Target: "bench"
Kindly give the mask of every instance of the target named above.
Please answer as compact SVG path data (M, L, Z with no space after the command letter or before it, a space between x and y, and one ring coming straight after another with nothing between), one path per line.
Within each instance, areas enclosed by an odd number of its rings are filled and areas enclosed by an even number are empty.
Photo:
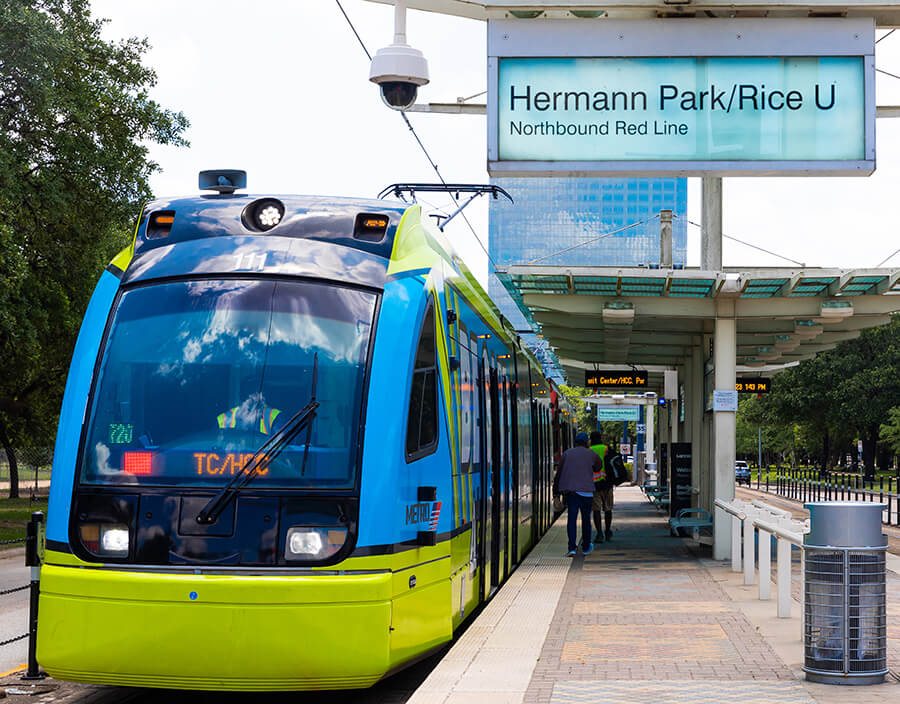
M713 526L713 520L711 514L706 510L702 508L684 508L679 510L675 516L669 519L669 523L671 534L677 537L679 528L688 528L695 532L701 528Z

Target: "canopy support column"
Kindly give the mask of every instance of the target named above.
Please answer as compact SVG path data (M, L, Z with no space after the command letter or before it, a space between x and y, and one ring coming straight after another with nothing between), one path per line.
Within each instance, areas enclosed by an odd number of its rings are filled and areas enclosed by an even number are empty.
M732 411L714 411L714 439L713 498L731 502L735 497L735 476L734 472L735 452L736 413ZM736 321L734 317L734 300L726 299L717 302L717 317L715 321L714 353L716 390L734 390L736 375ZM729 559L731 549L731 523L721 510L717 510L717 517L714 528L713 558L719 560Z

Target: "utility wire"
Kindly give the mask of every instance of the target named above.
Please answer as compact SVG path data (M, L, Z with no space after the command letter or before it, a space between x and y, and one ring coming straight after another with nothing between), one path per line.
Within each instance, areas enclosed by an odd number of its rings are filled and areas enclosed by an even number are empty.
M888 37L896 31L896 29L892 29L889 31L884 35L875 41L875 44L877 44Z
M723 234L723 238L731 240L760 251L795 264L802 267L806 267L805 263L797 261L750 243L740 239ZM692 225L702 230L702 225L693 221L688 219L687 222ZM679 217L677 214L673 217Z
M572 246L543 256L527 262L530 265L557 255L562 254L580 247L606 238L633 228L647 223L655 219L659 218L659 214L641 221L633 223L628 225L606 233L602 235L582 242Z
M879 268L897 254L900 253L900 249L898 249L891 254L879 263L875 268Z
M895 74L876 67L875 70L880 73L887 75L896 79L900 79L900 75Z
M404 111L400 111L401 116L442 184L446 186L447 184L438 167L432 158L410 122ZM372 61L372 56L343 7L340 0L335 1L357 39L368 59ZM460 212L461 216L466 223L477 242L488 258L492 266L496 269L496 263L493 259L464 212Z

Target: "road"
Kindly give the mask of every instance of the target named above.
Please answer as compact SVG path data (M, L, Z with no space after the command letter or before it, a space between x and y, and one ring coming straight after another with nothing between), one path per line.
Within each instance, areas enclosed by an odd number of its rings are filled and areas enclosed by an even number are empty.
M0 641L27 633L29 590L24 590L0 596ZM0 553L0 591L29 584L29 569L24 564L24 549L20 548ZM6 672L27 662L27 638L13 643L0 646L0 672Z

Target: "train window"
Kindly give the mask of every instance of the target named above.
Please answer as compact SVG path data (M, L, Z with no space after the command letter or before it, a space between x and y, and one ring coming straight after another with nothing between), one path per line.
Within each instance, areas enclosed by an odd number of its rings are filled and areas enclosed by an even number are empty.
M419 337L413 372L407 426L406 453L408 462L417 459L434 451L437 443L437 378L435 336L434 309L433 301L429 298Z
M310 400L315 369L318 406L310 431L293 436L255 481L255 486L350 490L356 483L359 429L370 335L377 298L373 294L344 287L317 283L230 279L219 281L200 280L157 284L126 290L119 299L91 404L91 414L82 457L81 482L93 484L135 484L221 486L232 478L263 444L275 436Z

